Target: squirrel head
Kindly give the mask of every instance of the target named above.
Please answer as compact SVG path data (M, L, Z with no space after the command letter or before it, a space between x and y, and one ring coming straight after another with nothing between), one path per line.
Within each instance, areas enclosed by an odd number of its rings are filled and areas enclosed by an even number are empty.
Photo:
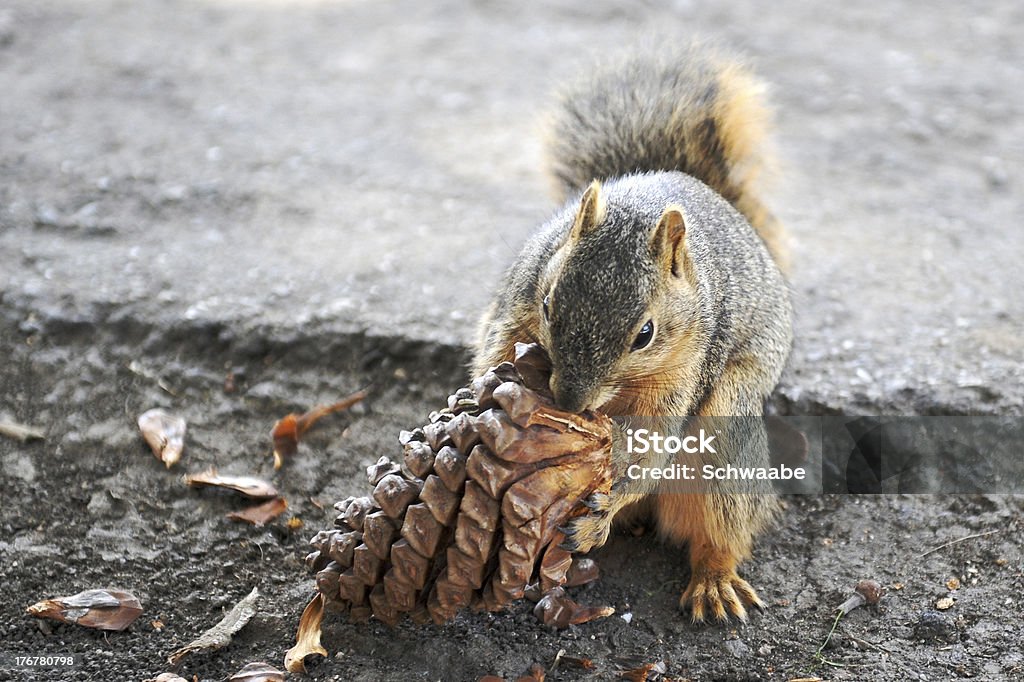
M689 317L696 314L696 281L687 244L685 217L681 206L666 202L652 208L649 198L639 203L628 190L609 193L596 180L583 194L570 226L541 276L537 290L540 319L539 341L548 351L552 361L551 389L559 408L575 411L628 404L633 414L642 413L643 396L666 391L670 380L661 373L678 365L688 349Z

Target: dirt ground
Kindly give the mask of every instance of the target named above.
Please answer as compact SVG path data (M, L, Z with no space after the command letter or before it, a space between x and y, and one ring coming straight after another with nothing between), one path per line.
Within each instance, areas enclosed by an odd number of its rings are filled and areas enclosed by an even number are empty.
M419 424L465 377L466 343L492 282L529 229L548 213L535 126L549 88L595 53L677 27L742 47L773 86L787 181L775 190L775 204L794 234L797 347L774 406L788 414L1021 414L1024 391L1021 164L1024 154L1020 3L959 4L942 11L907 2L812 7L806 3L668 3L556 2L524 8L495 2L119 1L41 3L15 0L0 6L0 417L43 427L44 442L0 441L0 680L144 680L169 669L167 655L208 628L257 585L260 611L226 649L191 655L177 670L185 679L222 680L253 660L281 666L313 584L302 563L311 534L333 521L332 502L365 491L364 468L383 454L396 455L398 430ZM763 536L742 571L769 605L746 624L692 626L675 608L688 577L683 550L620 534L595 553L603 578L573 593L580 602L615 605L616 616L559 632L541 626L524 602L501 614L464 614L445 627L356 625L328 616L323 637L331 657L310 662L308 680L472 680L489 673L514 679L539 662L553 680L604 680L646 663L663 662L670 680L869 680L1024 679L1022 596L1024 589L1024 497L1008 495L789 496L778 528ZM96 587L125 588L140 597L145 612L127 631L113 634L29 618L23 609L37 600ZM245 502L219 491L187 489L180 475L210 467L272 479L290 504L286 514L262 530L224 518ZM268 432L277 417L369 387L366 404L321 423L281 471L273 471ZM134 425L139 413L156 405L175 409L189 420L186 457L170 472L152 457ZM879 608L859 608L842 619L822 652L837 606L863 577L888 587ZM34 671L5 669L9 655L80 653L79 669ZM552 664L561 652L594 661L593 672Z
M313 530L331 525L333 501L364 492L361 470L382 454L397 455L396 430L423 421L424 410L461 380L461 369L432 348L387 347L381 339L346 339L355 359L349 363L308 363L332 342L322 339L245 348L223 330L182 328L169 338L162 331L124 330L113 336L80 325L26 334L5 316L2 342L11 351L4 392L17 397L17 419L47 426L47 441L25 444L0 439L4 492L2 512L4 602L0 633L6 652L81 652L83 668L60 674L59 679L104 680L141 679L168 669L164 657L218 621L223 611L258 585L262 594L256 619L225 650L189 656L179 670L186 678L220 680L256 659L279 665L294 636L298 615L312 588L301 561ZM614 679L616 671L664 661L671 676L687 679L786 679L814 675L827 679L1015 679L1024 675L1020 613L1022 502L1019 498L894 496L832 497L793 496L778 528L763 538L744 572L770 606L745 626L692 626L677 612L676 601L687 577L683 553L647 538L617 537L595 554L603 572L600 582L576 592L578 600L617 607L610 619L558 632L539 625L525 602L502 614L464 614L445 627L348 625L341 616L328 616L324 639L333 656L309 665L310 679L363 680L472 680L484 673L518 677L534 662L550 666L559 652L593 659L596 673L560 667L550 679ZM177 410L189 420L186 472L217 466L221 472L254 474L272 479L291 504L288 513L261 530L224 518L246 504L230 495L187 488L147 451L134 426L135 416L157 404ZM107 634L67 625L41 624L22 613L35 600L97 586L127 588L139 597L146 610L128 632ZM267 433L276 417L366 386L374 391L364 407L320 425L282 471L273 472ZM845 618L823 653L830 666L814 658L839 604L858 580L867 576L890 588L878 609L859 608ZM997 534L922 555L947 541L992 530ZM934 602L949 595L956 600L952 609L937 612ZM290 516L302 519L305 527L291 532L285 524ZM226 374L236 376L236 391L224 393ZM954 577L963 585L951 592L946 583Z
M45 679L140 680L169 668L164 657L210 626L255 585L262 591L259 613L226 650L186 658L179 671L187 678L222 679L252 660L280 665L312 586L302 564L310 534L331 524L333 501L365 490L362 469L383 453L397 455L396 431L423 421L424 411L463 377L450 352L384 346L376 339L345 339L353 361L309 363L331 340L285 341L245 349L221 329L181 327L174 335L143 329L121 330L115 335L82 325L48 327L43 333L19 331L10 316L4 318L2 341L10 353L3 388L17 419L46 426L47 441L23 445L0 439L4 497L1 517L4 596L0 635L7 653L82 653L82 668ZM310 679L361 680L473 680L486 673L517 677L536 661L549 667L559 651L594 660L595 673L560 667L548 679L616 679L616 671L664 660L670 675L682 679L786 679L814 675L834 680L951 679L1019 679L1024 673L1019 597L1024 586L1021 549L1021 498L897 496L790 496L781 525L762 539L744 572L770 606L747 625L693 626L675 610L686 576L683 553L646 537L618 536L595 554L604 575L596 585L576 590L577 600L616 606L617 616L559 632L539 625L525 602L504 614L464 615L445 627L353 625L328 616L323 639L332 657L310 664ZM214 464L221 472L260 475L274 481L290 503L288 513L261 530L224 518L245 503L221 492L190 490L148 452L134 425L136 415L156 404L176 409L189 419L188 455L180 469L195 472ZM127 632L107 634L70 625L42 623L22 615L28 603L97 586L126 588L140 597L146 612ZM363 407L319 426L283 470L274 473L267 434L276 417L371 385L373 394ZM872 577L890 589L878 609L858 609L842 620L820 663L814 655L830 629L834 608L863 577ZM921 555L950 540L991 530L994 534ZM951 610L936 611L935 602L949 595L957 602ZM0 672L0 679L43 679L22 673ZM306 526L290 532L284 523L293 516ZM234 374L236 391L225 393L225 376ZM960 579L959 590L948 589L950 578Z

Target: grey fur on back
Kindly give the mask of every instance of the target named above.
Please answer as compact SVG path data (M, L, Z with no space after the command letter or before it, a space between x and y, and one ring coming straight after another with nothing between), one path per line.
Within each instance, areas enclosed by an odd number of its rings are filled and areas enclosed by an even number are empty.
M733 57L720 57L718 49L696 42L684 48L655 53L641 52L614 59L589 71L586 76L562 91L557 108L553 113L547 142L550 169L561 200L584 188L594 179L605 179L647 171L681 171L699 179L746 213L739 201L763 163L763 132L768 113L759 99L763 88Z

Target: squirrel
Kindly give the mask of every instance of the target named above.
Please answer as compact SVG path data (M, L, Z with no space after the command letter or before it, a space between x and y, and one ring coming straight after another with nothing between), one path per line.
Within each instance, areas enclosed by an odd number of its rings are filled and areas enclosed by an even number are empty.
M693 460L675 457L676 462L757 467L770 466L763 407L787 363L792 335L783 228L760 200L755 186L759 172L766 166L765 137L767 110L762 101L763 86L742 63L700 42L665 54L634 54L594 70L562 93L547 142L551 174L565 204L531 237L503 279L480 324L473 361L475 375L513 356L516 341L538 341L552 361L551 391L558 406L569 411L598 410L610 415L655 420L656 427L680 423L667 417L756 417L716 421L718 453ZM620 477L609 492L586 499L587 513L569 521L563 546L583 553L606 542L614 520L651 519L664 541L689 545L690 581L680 597L680 609L689 610L693 621L747 619L747 607L765 608L756 591L736 573L738 564L750 556L754 537L770 525L780 506L768 484L751 483L741 490L715 480L684 491L665 482ZM633 461L620 431L613 448L613 463ZM639 462L646 466L670 466L674 457L652 453Z

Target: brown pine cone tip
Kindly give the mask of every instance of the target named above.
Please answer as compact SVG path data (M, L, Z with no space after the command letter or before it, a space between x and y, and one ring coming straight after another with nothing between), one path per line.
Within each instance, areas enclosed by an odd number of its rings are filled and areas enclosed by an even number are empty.
M384 456L366 470L373 494L338 502L334 529L320 531L311 541L314 551L305 558L328 608L349 613L350 620L363 621L371 616L393 627L406 613L417 623L450 621L462 607L495 611L524 596L524 591L546 593L565 583L574 556L559 546L565 536L557 529L585 509L580 502L595 491L608 493L612 480L612 421L601 413L565 413L554 406L547 388L550 366L540 346L517 344L516 363L501 363L448 398L447 408L430 414L430 423L398 436L405 453L400 464Z

